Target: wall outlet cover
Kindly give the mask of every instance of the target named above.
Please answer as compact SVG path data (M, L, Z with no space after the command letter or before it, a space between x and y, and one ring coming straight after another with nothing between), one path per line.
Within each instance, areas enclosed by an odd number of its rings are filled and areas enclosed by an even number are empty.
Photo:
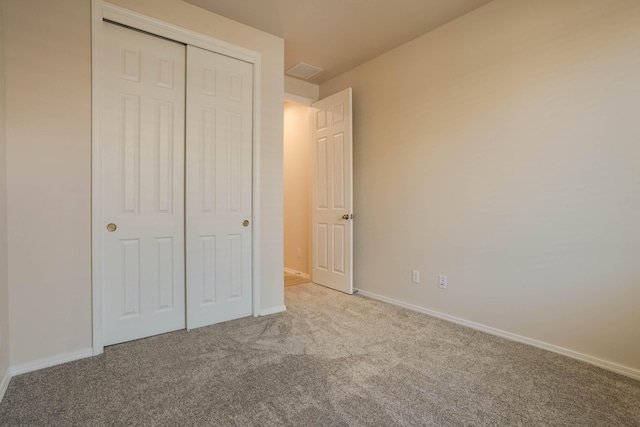
M439 277L439 287L442 289L447 289L447 276L441 275Z

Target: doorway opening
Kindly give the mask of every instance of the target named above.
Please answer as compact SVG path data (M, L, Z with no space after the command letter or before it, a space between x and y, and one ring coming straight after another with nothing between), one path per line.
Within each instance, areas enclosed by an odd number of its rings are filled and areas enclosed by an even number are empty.
M310 106L290 101L284 101L284 151L283 155L284 173L284 286L293 286L311 281L310 255L311 221L311 147L309 129Z
M285 104L284 121L284 223L285 271L301 277L308 272L313 282L348 294L353 294L353 175L352 89L347 88L308 105L301 105L291 102Z

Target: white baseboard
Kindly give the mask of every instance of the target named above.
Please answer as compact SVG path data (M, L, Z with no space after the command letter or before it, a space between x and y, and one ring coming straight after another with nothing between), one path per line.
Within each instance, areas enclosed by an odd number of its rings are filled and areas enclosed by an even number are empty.
M262 310L261 309L260 316L264 316L278 313L287 311L286 310L286 305L281 305L283 306L278 306Z
M284 271L287 273L296 275L302 278L309 279L310 281L310 274L306 273L303 273L286 267L285 266Z
M3 376L1 381L0 382L0 402L1 402L8 387L12 377L11 369L9 367Z
M594 357L561 347L512 333L474 322L425 308L360 289L353 289L361 295L415 311L478 330L514 341L530 345L576 359L632 378L640 380L640 370L627 367Z
M11 367L11 375L14 376L61 364L80 359L93 356L93 348L89 347L81 350L64 354L53 356L19 365Z

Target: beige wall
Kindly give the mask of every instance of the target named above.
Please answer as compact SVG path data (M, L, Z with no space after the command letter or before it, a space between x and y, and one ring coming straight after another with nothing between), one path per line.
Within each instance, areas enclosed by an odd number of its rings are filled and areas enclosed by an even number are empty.
M355 287L581 353L640 371L640 285L640 142L640 2L633 0L544 0L524 2L497 0L461 18L377 58L321 86L322 98L352 85L354 95L355 273ZM437 288L437 275L448 275L448 291ZM411 269L421 270L421 284L411 284Z
M91 229L91 34L90 2L86 0L5 0L6 48L9 259L9 283L11 295L11 359L14 366L91 347ZM176 0L118 0L113 2L139 12L262 53L262 63L260 180L261 238L259 245L261 256L260 280L262 285L261 300L262 310L283 305L282 170L283 40Z
M7 249L7 198L6 192L7 188L6 181L6 133L5 110L5 88L4 29L4 21L3 4L0 0L0 397L2 393L2 380L8 372L10 355L9 347L10 343L9 332L8 276Z
M292 95L301 97L310 100L315 101L319 99L319 85L314 84L290 77L291 76L284 76L284 88L286 95Z
M310 211L310 165L309 116L309 106L285 101L284 108L284 266L289 269L308 274L310 273L309 265Z
M12 365L86 348L91 345L90 207L91 185L90 40L89 36L90 12L89 3L85 1L35 1L5 0L7 136L7 152L9 269Z

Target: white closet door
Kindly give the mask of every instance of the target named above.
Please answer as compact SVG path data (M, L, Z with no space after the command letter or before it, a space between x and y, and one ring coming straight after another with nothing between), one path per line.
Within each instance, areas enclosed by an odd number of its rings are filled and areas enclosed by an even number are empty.
M184 155L185 49L183 45L104 22L103 92L100 99L101 126L99 132L102 149L102 170L103 240L104 344L108 345L184 328L185 324L184 253Z
M187 119L186 180L187 326L193 328L252 315L252 80L253 66L248 63L188 45L187 50Z

